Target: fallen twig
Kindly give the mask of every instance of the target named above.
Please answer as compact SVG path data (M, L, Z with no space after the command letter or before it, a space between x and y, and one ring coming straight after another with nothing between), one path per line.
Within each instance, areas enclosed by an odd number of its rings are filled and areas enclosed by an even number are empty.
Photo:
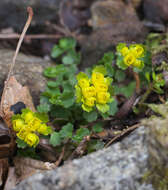
M58 159L54 164L55 164L54 168L58 167L60 164L64 156L65 150L65 146L64 146L60 155Z
M80 156L84 154L86 146L86 144L89 140L90 142L90 136L85 136L81 142L80 142L78 146L73 152L69 158L68 161L71 160L78 155Z
M108 146L109 146L116 140L127 133L141 126L140 124L137 124L124 130L119 134L110 140L105 146L106 149Z
M58 38L62 37L62 35L54 34L33 34L35 35L31 34L33 35L27 35L23 38L26 40L41 39L60 39ZM0 39L19 39L20 37L20 35L18 34L12 33L14 34L0 34Z

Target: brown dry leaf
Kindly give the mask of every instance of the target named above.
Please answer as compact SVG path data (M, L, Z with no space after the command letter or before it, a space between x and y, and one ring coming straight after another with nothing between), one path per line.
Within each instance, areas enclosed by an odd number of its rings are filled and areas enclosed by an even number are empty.
M13 76L12 75L9 79L7 84L6 89L3 93L2 99L1 102L1 115L4 120L10 129L11 129L11 118L13 114L14 113L10 110L12 105L13 105L19 102L22 102L33 111L35 111L35 108L33 104L32 98L29 91L28 87L24 86L17 82L16 78Z
M1 120L0 122L0 159L3 158L7 158L10 154L10 144L11 138L9 132L9 130Z
M11 118L13 114L11 110L11 106L14 105L19 102L22 102L33 111L35 111L35 108L32 101L32 97L31 96L28 88L27 87L23 87L20 83L18 83L14 76L13 76L9 78L9 79L4 90L1 101L1 116L7 125L0 128L0 137L1 137L2 143L0 143L0 158L11 157L15 151L16 147L15 138L15 134L12 128ZM4 158L0 163L0 184L5 182L6 177L8 169L8 159L5 159L5 165L4 162ZM12 171L8 174L8 179L6 185L5 185L7 189L17 181L13 180L11 184L11 181L10 179L12 174L12 179L18 178L15 175L14 171L10 170ZM31 168L26 168L26 169L23 173L23 169L21 176L22 174L24 178L24 172L26 171L30 175L34 173L35 169ZM2 139L3 137L4 139L3 141ZM19 166L20 162L18 162Z
M10 145L7 145L5 146L3 151L5 151L4 154L1 150L1 154L8 155L8 151L9 151L11 156L15 150L16 146L15 139L14 140L15 134L12 128L11 118L13 114L13 113L11 110L11 106L14 105L19 102L22 102L33 111L35 111L34 104L33 106L32 98L29 91L27 87L23 87L20 83L18 83L14 76L11 76L5 86L3 94L1 100L1 112L0 114L3 119L7 125L10 131L9 130L9 134L11 138ZM6 148L9 146L9 149Z
M56 166L56 164L54 163L45 162L37 160L31 159L32 158L15 157L14 160L15 169L17 177L17 182L19 182L32 175L38 172L48 170L54 169Z
M8 171L9 164L8 163L8 159L0 159L0 188L1 188L3 184L5 179L6 179Z
M4 190L11 190L16 184L17 178L16 180L15 169L14 167L10 167L8 173L7 179L4 187Z

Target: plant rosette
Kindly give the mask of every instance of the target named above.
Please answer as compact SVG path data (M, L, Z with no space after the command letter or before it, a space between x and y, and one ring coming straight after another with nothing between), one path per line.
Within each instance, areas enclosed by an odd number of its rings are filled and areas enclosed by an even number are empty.
M46 125L46 122L48 122L48 118L47 118L46 114L37 113L33 112L29 109L25 108L27 109L22 109L22 113L21 114L17 114L12 116L12 121L13 129L16 133L16 135L19 139L20 140L16 142L19 143L25 143L30 147L34 147L34 148L38 145L39 141L39 136L42 135L46 135L46 136L52 133L52 129L51 127Z
M92 71L91 77L88 77L88 75L82 72L80 72L77 76L77 84L75 85L76 91L76 101L77 103L81 103L83 111L90 112L97 108L100 112L105 113L109 111L109 106L108 104L113 101L112 95L110 93L109 88L112 82L112 78L108 77L106 77L106 72L107 74L105 67L101 65L102 66L96 66Z
M128 68L128 67L132 67L133 68L135 72L141 71L144 67L144 60L146 52L144 46L140 44L133 44L129 46L128 46L124 43L119 43L117 46L117 66L122 69L124 70Z

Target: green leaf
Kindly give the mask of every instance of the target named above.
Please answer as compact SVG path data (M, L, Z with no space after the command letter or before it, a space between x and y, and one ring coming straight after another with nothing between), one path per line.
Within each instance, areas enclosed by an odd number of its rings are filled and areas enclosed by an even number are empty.
M49 103L50 102L49 98L56 96L58 96L62 93L60 93L60 89L58 88L48 88L47 86L46 90L42 93L43 94L41 95L45 97L48 98Z
M96 104L97 109L101 112L104 113L108 112L109 110L109 105L105 104Z
M51 110L51 116L55 118L60 118L68 120L68 119L71 115L71 114L70 110L63 108L65 107L59 106L53 106Z
M51 107L49 104L45 103L46 104L41 104L37 106L37 111L41 113L48 113L50 111L50 107Z
M63 38L59 40L59 47L63 49L64 50L74 49L76 46L76 40L72 38Z
M115 85L114 84L114 89L115 95L119 94L123 94L124 95L128 98L132 95L135 90L136 82L135 84L135 80L134 82L130 82L127 86L125 86L121 85L123 86L119 85L121 86Z
M104 148L104 145L105 143L99 140L92 139L89 143L88 142L87 149L88 153L90 153L94 151L100 150L100 149Z
M25 149L18 149L17 152L17 156L22 157L27 157L32 158L38 160L40 160L40 156L36 153L35 148L26 147Z
M79 80L84 78L88 79L87 73L86 75L84 72L79 72L77 76L76 75L78 81Z
M149 72L145 72L145 77L150 84L150 73Z
M109 113L108 111L109 115L110 115L114 116L118 110L117 103L117 101L115 100L110 103L109 104L109 108L110 106Z
M70 74L72 75L69 75L69 83L73 86L75 86L76 82L77 84L76 76L75 78L74 74Z
M104 75L108 74L107 73L106 68L102 65L97 65L99 66L95 66L93 70L93 72L98 72L103 74Z
M26 143L22 140L18 138L16 139L17 147L23 149L27 147L28 146L27 143Z
M58 65L54 67L47 67L44 71L44 76L51 78L54 78L67 72L68 69L63 65Z
M100 113L104 120L105 119L109 117L109 114L108 113L104 113L100 112Z
M104 65L109 64L107 65L112 65L112 61L114 60L114 53L112 52L109 52L105 53L103 57L102 56L101 60L98 61L98 64L103 64Z
M83 117L87 120L85 121L91 122L96 120L98 116L97 112L96 111L93 111L89 112L83 112Z
M62 104L65 108L68 108L72 106L75 102L75 97L74 92L70 91L72 92L65 92L63 93L61 98Z
M79 64L81 59L81 54L76 52L75 50L72 50L68 52L68 54L63 57L62 62L66 65Z
M56 147L54 146L59 146L61 144L61 140L60 135L58 132L53 132L50 137L49 143L53 146Z
M62 50L58 45L55 45L52 50L51 55L52 58L56 58L63 54L64 52L63 48Z
M47 86L51 88L55 88L59 86L60 84L56 81L48 81L47 84Z
M33 114L43 122L46 123L50 120L49 119L48 114L46 113L40 113L37 112Z
M92 128L93 132L98 133L103 131L103 127L102 124L103 126L102 122L98 122L100 123L96 123Z
M119 68L123 70L127 69L128 67L128 66L124 64L123 57L118 55L117 58L116 63Z
M119 82L123 81L124 80L126 76L125 72L124 72L121 70L117 70L115 74L115 79Z
M67 55L62 58L62 62L66 65L69 65L74 64L74 60L75 61L73 56L70 54Z
M72 93L74 91L74 87L71 85L69 81L64 81L63 83L62 81L63 93Z
M15 114L13 115L12 116L12 121L18 119L22 119L21 115L19 114Z
M86 136L90 135L90 131L86 128L81 128L77 130L76 133L76 134L73 138L73 140L79 142Z
M77 104L78 103L80 103L82 99L82 92L81 88L77 85L75 85L75 90L76 88L75 95Z
M82 109L87 112L89 112L93 110L93 107L90 107L84 104L82 104Z
M64 125L62 129L61 129L59 133L61 138L65 138L63 139L68 138L72 138L73 131L73 127L72 123L66 123L68 124Z
M123 49L122 48L126 47L126 43L119 43L116 48L118 53L119 52Z
M51 78L52 78L56 77L58 73L56 67L49 67L45 69L44 72L44 76Z
M115 72L115 70L111 63L105 63L105 67L107 71L108 76L113 77Z
M62 102L60 98L61 96L61 94L57 94L59 95L52 96L49 100L51 104L58 105L62 105Z

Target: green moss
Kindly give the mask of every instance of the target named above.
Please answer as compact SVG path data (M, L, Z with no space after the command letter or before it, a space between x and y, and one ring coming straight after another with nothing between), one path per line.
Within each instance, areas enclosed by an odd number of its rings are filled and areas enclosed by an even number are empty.
M142 183L147 183L152 184L153 188L157 190L168 190L168 168L164 168L164 166L162 166L156 165L156 161L155 164L150 170L149 170L145 173L142 179Z

